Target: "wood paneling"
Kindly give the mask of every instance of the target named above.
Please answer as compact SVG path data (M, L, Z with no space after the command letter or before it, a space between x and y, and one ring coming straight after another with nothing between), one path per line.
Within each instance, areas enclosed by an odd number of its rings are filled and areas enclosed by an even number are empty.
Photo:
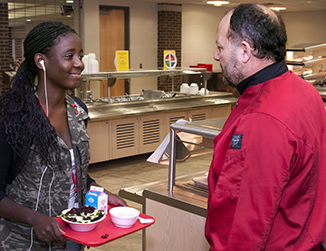
M147 198L145 200L146 214L150 215L155 218L156 222L151 226L145 230L145 251L169 251L176 250L199 251L209 250L209 246L204 236L205 224L205 218L167 205Z
M124 10L113 9L107 14L103 14L99 15L100 35L100 58L99 63L101 72L106 72L110 70L115 70L114 62L115 54L116 50L125 50L125 29L124 14ZM118 96L125 95L125 81L122 79L117 79L115 85L110 88L110 96ZM105 94L101 93L102 96L108 96L107 92ZM105 89L107 91L107 86Z
M90 144L90 148L91 158L90 163L95 163L100 162L107 161L110 159L109 146L109 137L110 139L109 130L109 121L105 122L93 122L88 124L88 129L87 127L88 135L89 133L91 139Z

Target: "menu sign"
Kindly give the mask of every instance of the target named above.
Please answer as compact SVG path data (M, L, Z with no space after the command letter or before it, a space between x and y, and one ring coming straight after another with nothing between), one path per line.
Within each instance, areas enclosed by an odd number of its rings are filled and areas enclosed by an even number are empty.
M127 50L124 50L120 51L116 51L116 67L117 71L128 71L129 69L129 51Z

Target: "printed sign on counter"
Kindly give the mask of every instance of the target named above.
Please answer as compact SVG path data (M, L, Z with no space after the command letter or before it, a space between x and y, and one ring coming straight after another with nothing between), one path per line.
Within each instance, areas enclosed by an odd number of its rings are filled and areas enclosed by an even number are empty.
M129 69L129 51L127 50L122 50L120 51L116 51L116 55L115 59L116 63L116 67L117 71L128 71Z
M177 60L175 52L175 50L165 50L164 53L164 70L171 70L175 68L177 64Z

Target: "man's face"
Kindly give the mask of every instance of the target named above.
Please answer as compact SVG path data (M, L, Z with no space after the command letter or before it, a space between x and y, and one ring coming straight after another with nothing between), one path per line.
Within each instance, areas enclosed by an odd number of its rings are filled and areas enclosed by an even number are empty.
M230 19L232 13L228 13L222 20L219 26L216 42L217 47L214 55L214 59L220 62L221 69L224 76L223 80L225 84L229 85L234 86L238 85L243 79L243 75L240 68L241 66L238 56L238 46L234 45L227 37L229 27Z

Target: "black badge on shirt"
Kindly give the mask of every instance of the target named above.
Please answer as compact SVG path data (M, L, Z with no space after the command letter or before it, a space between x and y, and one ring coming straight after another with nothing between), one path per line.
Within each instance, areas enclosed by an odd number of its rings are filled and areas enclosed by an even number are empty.
M234 134L232 138L231 144L231 148L234 149L241 149L242 145L242 139L243 135L241 134Z

